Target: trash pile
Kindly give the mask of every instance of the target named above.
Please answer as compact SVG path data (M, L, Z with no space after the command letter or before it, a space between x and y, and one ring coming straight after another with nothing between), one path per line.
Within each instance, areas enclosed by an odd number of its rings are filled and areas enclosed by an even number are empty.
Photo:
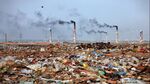
M116 46L111 45L110 42L106 43L100 42L96 42L98 43L82 43L76 47L78 47L78 49L85 49L89 48L100 49L111 48L115 48Z
M0 83L5 84L39 84L46 84L50 83L55 84L80 84L78 83L85 84L96 84L94 83L103 84L129 84L127 83L134 84L132 83L139 84L146 84L150 83L150 58L149 52L150 54L150 50L149 46L140 47L136 48L132 46L129 46L122 49L109 47L110 48L103 48L101 49L93 47L79 48L78 47L84 44L77 45L71 44L52 44L48 46L28 47L30 46L24 47L12 47L0 50ZM7 49L9 52L6 53Z

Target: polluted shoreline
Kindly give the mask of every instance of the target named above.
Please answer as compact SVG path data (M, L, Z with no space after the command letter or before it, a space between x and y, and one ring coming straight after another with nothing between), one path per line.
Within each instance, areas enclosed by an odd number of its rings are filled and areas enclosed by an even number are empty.
M62 43L58 42L54 43L44 42L22 43L12 43L6 42L8 43L0 43L0 83L5 84L80 84L135 84L149 84L150 82L150 48L149 43L119 43L117 44L109 42L107 43L102 42L90 43L72 43L66 42Z

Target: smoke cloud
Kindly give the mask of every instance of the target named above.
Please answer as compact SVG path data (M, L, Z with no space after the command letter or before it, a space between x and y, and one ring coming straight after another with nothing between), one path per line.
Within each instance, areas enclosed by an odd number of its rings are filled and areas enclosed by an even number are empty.
M99 31L93 30L89 30L91 31L84 31L88 34L93 34L91 33L97 34L97 33L101 34L102 33L107 34L107 32L106 31L102 31L98 30Z
M106 24L108 23L101 24L95 19L89 19L89 22L95 25L99 28L113 28L117 26Z
M72 32L73 25L70 24L74 24L74 26L77 22L77 36L81 35L80 36L81 38L84 37L89 37L84 34L90 35L93 34L107 34L107 32L102 30L102 29L109 28L117 28L117 26L112 26L105 23L101 24L95 19L86 19L80 18L78 21L70 20L67 21L48 17L44 17L42 13L39 11L40 12L35 12L36 20L32 20L31 18L28 18L26 14L20 11L19 11L14 15L1 12L0 13L0 17L2 20L2 22L0 24L1 25L0 32L0 39L4 39L4 34L8 34L8 39L13 40L15 39L16 40L20 38L26 39L30 39L32 40L37 39L48 40L49 38L49 29L54 32L53 38L58 39L64 40L67 39L71 40L73 35ZM95 38L94 36L93 39Z

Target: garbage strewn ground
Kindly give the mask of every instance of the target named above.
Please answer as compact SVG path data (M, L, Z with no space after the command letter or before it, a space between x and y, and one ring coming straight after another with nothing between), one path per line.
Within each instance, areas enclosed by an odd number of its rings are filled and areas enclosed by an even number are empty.
M0 44L0 83L5 84L61 84L96 84L94 83L101 84L149 84L150 82L150 49L149 44L118 44L104 43L100 42L102 43L82 43L78 44L64 43L59 43L43 45L32 45L16 44L18 45L10 44Z

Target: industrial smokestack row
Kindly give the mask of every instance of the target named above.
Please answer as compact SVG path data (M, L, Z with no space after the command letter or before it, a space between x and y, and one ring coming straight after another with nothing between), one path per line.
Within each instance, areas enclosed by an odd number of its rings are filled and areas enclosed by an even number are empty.
M70 22L59 20L58 19L57 23L62 25L65 24L73 24L73 43L76 43L76 38L77 40L76 36L77 38L76 33L76 22L72 20ZM49 31L50 33L50 37L49 42L52 43L52 30L51 27Z
M54 23L58 24L56 23L64 25L62 24L73 24L73 43L76 43L77 39L76 30L76 22L72 20L70 22L66 21L59 20ZM115 27L116 29L116 37L115 42L118 43L119 43L119 37L118 26L114 25L115 26L111 26L106 24L104 26L112 28ZM52 40L52 29L48 30L50 31L50 40L49 40L51 44ZM106 42L108 42L107 39L108 41L107 36L107 32L103 31L98 31L98 33L105 33L106 35ZM96 23L97 23L97 22L96 21ZM101 27L101 26L100 25L100 27ZM93 31L92 30L92 32L93 32ZM87 31L87 33L88 33L88 32ZM89 33L90 33L90 32L89 31Z

